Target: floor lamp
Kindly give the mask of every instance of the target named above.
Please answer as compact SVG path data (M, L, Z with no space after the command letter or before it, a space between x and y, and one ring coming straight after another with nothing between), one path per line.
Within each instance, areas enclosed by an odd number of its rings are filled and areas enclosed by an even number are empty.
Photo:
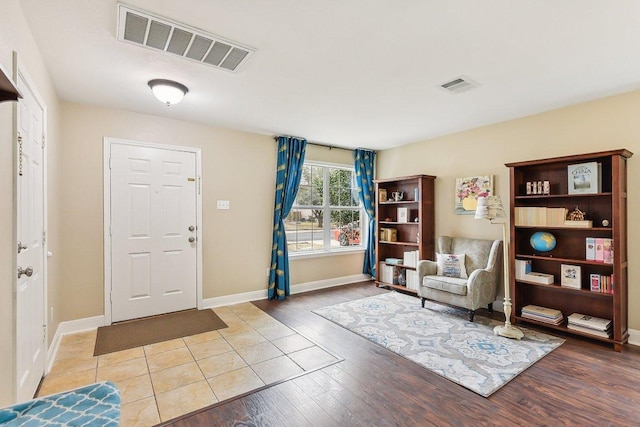
M509 272L508 253L507 225L506 220L501 223L503 226L503 252L504 282L504 304L505 324L496 326L493 334L520 340L524 335L520 329L512 325L510 321L512 306L510 295L510 281ZM506 218L505 211L500 196L489 196L478 198L477 208L475 212L475 219L488 219L491 224L497 224L492 221L497 218Z

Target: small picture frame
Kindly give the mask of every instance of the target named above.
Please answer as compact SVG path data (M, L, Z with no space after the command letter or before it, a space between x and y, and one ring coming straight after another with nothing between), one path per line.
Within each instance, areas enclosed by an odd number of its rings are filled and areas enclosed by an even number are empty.
M580 266L565 264L561 264L561 286L564 287L576 289L581 289L581 268Z
M400 207L402 208L397 208L397 222L400 223L405 223L409 222L409 212L408 208L404 207Z
M381 203L386 202L387 200L387 193L386 189L379 189L378 196L378 202Z

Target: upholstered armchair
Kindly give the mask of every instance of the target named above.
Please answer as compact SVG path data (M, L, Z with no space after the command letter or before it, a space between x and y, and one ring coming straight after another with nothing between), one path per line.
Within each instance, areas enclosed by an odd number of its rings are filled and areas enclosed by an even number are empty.
M469 313L469 320L473 321L476 309L486 306L491 313L493 308L492 304L496 297L502 270L502 240L491 240L441 236L438 240L437 251L441 260L439 272L437 261L423 260L418 263L417 268L419 276L418 294L422 299L423 308L427 299L466 309ZM460 267L454 268L443 267L444 254L459 255L464 254L464 257L447 257L460 263ZM462 258L464 258L464 270L462 266Z

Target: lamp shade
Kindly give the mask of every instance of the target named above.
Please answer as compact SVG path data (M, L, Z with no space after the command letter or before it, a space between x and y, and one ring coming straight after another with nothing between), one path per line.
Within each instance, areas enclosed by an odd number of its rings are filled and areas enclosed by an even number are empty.
M502 201L500 196L489 196L478 198L477 207L475 213L475 219L485 219L492 220L498 218L505 218L506 214L503 206Z
M155 79L148 82L148 84L156 98L168 106L175 104L181 101L188 91L187 87L177 82L169 80L159 79Z

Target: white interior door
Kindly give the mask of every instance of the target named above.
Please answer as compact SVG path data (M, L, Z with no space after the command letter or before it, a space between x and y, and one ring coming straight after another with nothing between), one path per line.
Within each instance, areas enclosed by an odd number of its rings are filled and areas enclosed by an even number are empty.
M24 76L19 70L17 81L17 85L23 96L17 107L18 154L17 163L17 241L16 249L18 253L17 257L18 275L16 293L16 359L17 381L17 401L24 401L32 398L45 371L45 288L44 241L45 237L44 180L44 130L45 108Z
M182 310L196 307L197 237L197 214L196 155L192 152L112 142L110 146L111 263L111 318L113 322Z

